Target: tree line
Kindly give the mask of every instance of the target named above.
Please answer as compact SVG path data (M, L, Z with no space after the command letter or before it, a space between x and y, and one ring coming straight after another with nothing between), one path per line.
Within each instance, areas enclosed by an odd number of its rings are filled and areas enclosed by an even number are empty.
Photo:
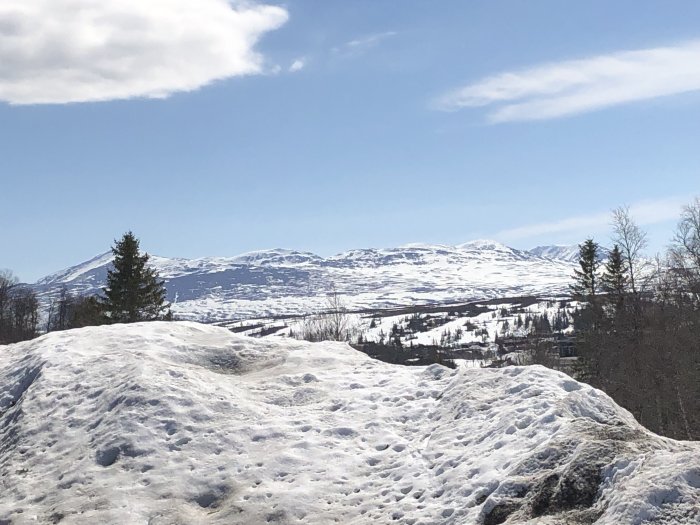
M21 285L15 275L8 270L2 270L0 274L0 344L6 344L28 339L35 337L39 320L38 310L39 304L36 295L29 287Z
M100 295L83 296L71 294L64 286L56 298L51 301L47 308L45 330L49 332L95 325L173 319L166 299L166 289L156 270L148 265L150 255L141 253L139 241L130 230L114 243L112 251L114 257L112 268L108 270L107 282ZM11 271L0 271L0 344L14 343L36 337L41 332L38 295L28 286L20 284Z
M576 371L577 377L606 392L620 405L630 410L639 422L657 433L679 439L700 439L700 197L684 207L668 251L652 260L643 257L647 244L647 235L636 223L626 207L613 211L613 249L605 250L591 238L579 246L579 267L573 277L572 296L583 303L573 318L579 357Z

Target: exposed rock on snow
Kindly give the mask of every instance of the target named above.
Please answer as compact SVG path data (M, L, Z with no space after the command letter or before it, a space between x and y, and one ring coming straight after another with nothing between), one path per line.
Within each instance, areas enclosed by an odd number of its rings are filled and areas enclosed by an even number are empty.
M34 341L0 348L0 522L6 523L293 524L351 523L577 524L697 523L700 518L700 444L663 439L643 429L605 394L542 367L491 369L408 368L374 361L344 345L250 339L194 323L153 323L92 328L50 334Z

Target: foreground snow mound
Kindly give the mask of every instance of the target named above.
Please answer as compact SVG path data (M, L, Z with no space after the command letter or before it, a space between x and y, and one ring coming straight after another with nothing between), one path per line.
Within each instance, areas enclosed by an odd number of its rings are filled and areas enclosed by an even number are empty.
M700 517L700 445L663 439L646 431L604 394L542 367L489 370L403 367L376 362L345 345L258 340L236 336L223 329L188 323L154 323L91 328L51 334L31 342L0 348L0 523L240 524L369 523L437 524L562 523L697 523Z

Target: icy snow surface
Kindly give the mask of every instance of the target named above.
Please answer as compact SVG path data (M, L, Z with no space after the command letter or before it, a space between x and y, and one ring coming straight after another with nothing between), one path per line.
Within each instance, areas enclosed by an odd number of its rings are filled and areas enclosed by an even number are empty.
M119 325L53 333L33 341L0 348L0 523L140 524L361 524L370 523L433 524L562 523L639 524L643 522L697 524L700 502L700 445L669 440L647 432L604 394L543 367L451 370L439 366L403 367L375 361L343 344L252 339L232 334L224 329L184 322Z

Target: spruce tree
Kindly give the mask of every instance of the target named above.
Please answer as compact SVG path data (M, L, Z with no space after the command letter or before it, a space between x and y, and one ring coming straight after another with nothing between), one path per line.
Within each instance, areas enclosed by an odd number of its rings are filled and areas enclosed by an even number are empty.
M627 289L628 284L627 269L624 256L618 245L615 245L610 252L609 257L605 265L604 273L601 278L601 288L614 302L619 303L621 302Z
M573 296L577 298L586 299L594 298L599 287L598 277L599 261L599 245L591 239L587 239L583 244L579 245L579 263L580 269L574 270L574 283L570 287Z
M169 318L168 306L165 302L166 290L155 269L148 267L149 255L141 255L139 249L139 241L130 230L111 248L114 256L113 269L109 270L103 299L105 310L111 322L117 322L127 323L165 319Z

